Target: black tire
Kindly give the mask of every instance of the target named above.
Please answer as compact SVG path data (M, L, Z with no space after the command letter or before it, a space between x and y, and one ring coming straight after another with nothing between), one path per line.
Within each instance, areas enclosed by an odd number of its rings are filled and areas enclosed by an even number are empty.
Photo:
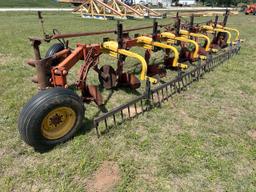
M51 88L40 92L36 95L25 105L20 114L18 123L18 127L21 137L27 144L36 148L40 148L44 147L47 148L66 141L73 137L80 128L83 122L84 116L84 106L82 101L78 95L71 90L62 88ZM65 134L58 138L50 139L43 135L43 123L50 113L56 110L61 109L59 108L64 108L72 111L73 117L70 127ZM60 119L61 119L59 123L62 123L58 129L61 129L66 126L66 121L62 121L63 116L61 114ZM64 119L72 118L72 114L69 118L67 114ZM47 123L50 119L52 121L53 117L49 116L52 118L47 119Z
M48 50L45 56L45 58L52 56L56 53L57 53L65 49L64 45L61 43L56 43L52 45ZM54 59L51 64L51 66L55 66L60 63L60 60L58 59Z

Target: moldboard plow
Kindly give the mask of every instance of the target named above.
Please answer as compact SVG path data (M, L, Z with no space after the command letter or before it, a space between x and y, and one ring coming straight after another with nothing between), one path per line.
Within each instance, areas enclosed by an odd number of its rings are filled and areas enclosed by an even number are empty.
M223 22L218 22L218 15L214 21L208 21L201 23L195 23L193 14L188 22L182 23L180 15L176 15L174 24L159 24L155 19L152 26L141 27L130 29L125 29L122 23L118 22L115 30L96 32L90 32L66 34L61 34L56 29L52 35L45 35L44 39L36 38L30 38L36 58L28 60L29 65L35 68L37 72L32 81L38 84L39 92L22 109L19 120L19 130L23 140L28 144L34 147L49 147L65 141L74 136L77 131L82 125L85 111L84 104L94 102L99 111L91 119L98 136L111 127L119 125L125 121L136 117L167 101L175 94L185 91L190 84L201 79L206 73L211 71L217 66L223 63L239 52L240 48L240 39L238 30L226 27L228 15L227 10ZM77 43L75 48L69 47L69 38L108 34L116 34L116 40L105 37L102 43L92 44ZM102 94L106 90L111 90L111 93L116 92L122 89L134 97L126 103L120 105L120 100L125 100L125 95L114 101L113 107L106 106L111 94L105 100ZM52 45L47 52L45 57L41 58L40 45L43 41L50 42L54 40L60 41ZM88 83L88 74L92 71L98 75L98 85ZM116 60L116 64L110 65L102 65L100 61L103 56L107 56ZM71 82L70 73L75 66L79 66L79 74L75 82ZM136 61L135 70L131 71L126 69L128 58ZM155 62L151 63L152 57L159 52L163 55L160 63ZM138 34L139 30L151 30L150 33ZM136 52L133 48L143 50L144 56ZM128 33L137 32L132 36ZM40 12L39 17L43 23ZM87 110L91 106L87 105Z

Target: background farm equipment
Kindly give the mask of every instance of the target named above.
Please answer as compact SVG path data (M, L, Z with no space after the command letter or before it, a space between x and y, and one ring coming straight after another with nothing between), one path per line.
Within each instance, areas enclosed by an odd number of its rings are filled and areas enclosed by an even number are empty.
M172 24L160 25L154 20L153 25L131 29L124 29L123 24L118 21L116 30L67 34L61 34L56 29L52 35L45 35L44 39L34 38L30 38L34 51L35 55L34 59L29 60L28 64L36 68L37 74L32 81L38 84L40 92L36 95L26 104L21 113L19 120L19 131L24 141L33 147L52 146L70 139L82 125L85 111L83 102L89 103L93 101L99 109L99 114L92 120L99 136L101 132L99 129L102 121L105 126L106 131L111 125L117 125L127 119L129 119L141 114L155 106L158 106L174 94L186 89L191 83L201 78L204 74L231 57L233 54L238 52L240 48L239 37L235 43L227 42L225 49L221 48L215 57L209 46L208 41L206 47L202 46L205 53L204 57L200 57L199 46L196 39L192 40L191 37L197 38L202 37L209 41L204 35L197 32L191 33L194 27L194 18L192 15L190 24L181 24L181 17L176 17L176 21L174 27ZM127 103L116 106L112 109L107 108L106 104L110 98L111 94L105 100L102 94L103 89L117 90L123 88L138 95ZM69 43L66 39L70 38L95 35L114 34L117 36L116 40L105 37L102 43L92 44L77 43L74 49L69 47ZM156 53L161 51L164 53L164 67L157 64L150 65L149 63L152 53ZM41 56L40 45L43 41L50 42L53 40L59 40L60 42L52 45L43 59ZM137 60L137 64L138 72L125 71L126 61L131 58ZM116 65L100 65L100 56L107 55L117 60ZM72 68L79 65L79 61L81 61L79 74L75 82L71 82L68 78ZM94 84L89 84L87 79L89 71L94 71L98 76L99 86ZM151 28L152 32L148 34L141 34L137 33L132 36L128 33ZM218 33L225 33L225 29L217 29L217 27L208 25L209 28L203 28ZM135 47L142 48L145 54L144 57L131 50ZM176 70L171 79L166 75L169 68L175 68ZM182 27L189 27L188 31L181 30ZM228 17L225 17L223 23L226 23ZM189 45L193 45L190 51L188 48ZM198 30L204 25L198 25ZM43 23L40 13L39 17ZM116 100L115 104L120 104ZM80 92L78 95L75 90ZM128 113L124 113L125 109Z
M120 0L111 0L107 1L97 0L80 0L76 1L64 0L59 0L59 2L66 3L71 3L77 5L77 7L72 11L75 13L80 13L80 14L82 18L92 19L100 19L104 20L111 19L134 19L155 18L161 18L165 16L163 15L162 15L155 11L141 4L133 4L129 5L124 2Z
M250 6L249 4L245 10L245 14L247 15L251 14L256 15L256 4L251 4Z

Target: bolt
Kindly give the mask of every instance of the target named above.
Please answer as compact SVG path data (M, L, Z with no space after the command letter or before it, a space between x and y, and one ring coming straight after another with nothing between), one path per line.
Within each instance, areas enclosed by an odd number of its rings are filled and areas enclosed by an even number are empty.
M67 70L63 70L63 75L67 75L68 73L68 71Z

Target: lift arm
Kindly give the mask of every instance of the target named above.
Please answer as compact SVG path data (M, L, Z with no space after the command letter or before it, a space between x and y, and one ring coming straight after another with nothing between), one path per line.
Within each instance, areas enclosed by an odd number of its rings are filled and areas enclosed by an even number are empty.
M173 62L172 67L178 67L178 66L184 69L188 67L186 64L178 64L179 54L179 53L176 47L162 43L153 41L153 39L151 37L141 36L137 38L137 42L140 46L140 44L144 45L144 44L157 47L164 49L168 49L172 50L174 54L174 58Z
M209 37L203 34L199 33L190 33L189 31L185 30L180 30L180 32L183 36L184 35L195 37L201 38L205 39L207 43L206 44L205 51L207 51L207 53L210 49L210 44L211 42Z
M240 34L239 30L238 30L234 28L227 27L223 27L223 26L218 24L216 27L222 29L229 31L235 32L236 34L234 41L238 41L240 38Z
M194 50L192 57L194 58L192 59L196 59L200 56L198 54L199 50L199 46L197 42L193 40L185 38L186 37L178 37L173 34L174 33L167 32L163 32L162 34L161 32L161 37L166 38L173 40L177 40L183 42L189 43L194 45L195 49L195 52Z
M118 53L119 54L129 57L137 59L141 63L142 67L141 73L140 75L140 79L143 80L147 80L147 79L152 83L157 83L157 79L150 77L147 76L147 64L144 58L138 54L132 52L124 49L118 49L118 42L112 41L107 41L102 44L102 52L108 53L111 56L116 57Z
M232 34L228 31L223 29L215 28L211 27L213 26L204 25L203 24L202 29L204 29L210 32L220 32L227 33L228 37L227 43L230 44L231 42Z

